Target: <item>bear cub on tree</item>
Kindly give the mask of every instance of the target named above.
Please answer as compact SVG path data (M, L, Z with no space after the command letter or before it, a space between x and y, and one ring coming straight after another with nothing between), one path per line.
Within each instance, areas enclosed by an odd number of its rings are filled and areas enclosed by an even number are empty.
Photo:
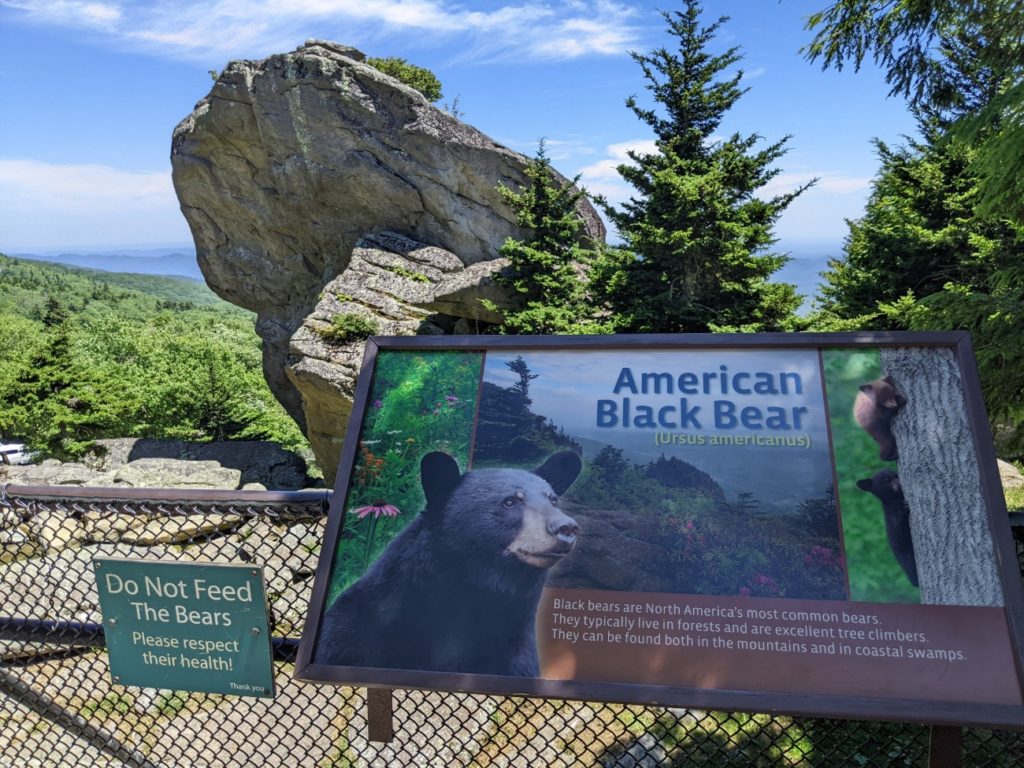
M856 422L880 445L880 458L885 461L893 461L897 459L897 446L891 430L892 419L906 403L906 399L896 390L894 381L889 375L860 386L854 402L853 412Z
M873 494L880 500L883 510L887 535L891 550L913 586L919 587L916 561L910 527L910 510L905 500L897 473L887 470L880 470L872 478L857 480L857 487Z
M461 475L455 459L439 451L425 455L421 462L421 478L427 508L392 541L376 562L325 611L314 658L318 664L538 677L539 667L535 635L535 614L548 569L572 551L579 530L576 521L557 508L557 499L576 479L583 464L576 454L562 450L532 472L518 469L479 469Z

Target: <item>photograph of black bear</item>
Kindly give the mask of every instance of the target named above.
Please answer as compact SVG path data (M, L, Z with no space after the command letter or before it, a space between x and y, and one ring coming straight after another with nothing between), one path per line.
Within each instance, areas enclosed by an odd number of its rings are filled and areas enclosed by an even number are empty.
M315 664L539 677L534 617L548 570L573 549L579 530L576 522L557 507L557 497L571 486L583 466L577 454L561 450L533 471L518 469L480 469L461 474L456 460L441 452L428 453L421 461L421 478L427 508L398 535L366 572L328 607L324 615L314 655Z
M857 481L857 487L872 494L878 498L882 506L887 537L892 553L913 586L919 586L916 560L910 526L910 509L905 499L899 479L896 473L890 470L881 470L871 477Z
M898 457L896 442L891 430L892 420L906 404L906 398L897 391L895 383L890 375L861 385L854 401L854 417L857 423L878 443L880 459L884 461L896 461Z

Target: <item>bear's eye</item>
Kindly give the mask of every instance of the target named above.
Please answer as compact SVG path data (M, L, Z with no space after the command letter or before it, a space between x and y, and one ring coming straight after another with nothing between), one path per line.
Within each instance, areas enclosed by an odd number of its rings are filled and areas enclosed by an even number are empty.
M502 502L502 506L506 508L511 508L515 506L518 500L517 496L510 496L505 498Z

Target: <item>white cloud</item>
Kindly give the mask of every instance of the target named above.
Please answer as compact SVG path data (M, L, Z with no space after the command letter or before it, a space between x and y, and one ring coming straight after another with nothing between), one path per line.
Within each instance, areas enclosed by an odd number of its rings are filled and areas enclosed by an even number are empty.
M23 12L31 19L37 22L62 26L83 27L105 30L113 29L122 17L122 10L119 5L99 2L82 2L78 0L11 0L2 3L3 5Z
M829 171L824 171L816 173L785 173L777 175L767 184L759 190L760 196L769 197L791 191L815 178L817 182L806 194L850 195L855 194L862 196L869 188L872 181L871 177L848 176L840 173Z
M777 236L786 241L797 243L801 241L831 242L839 244L847 233L846 220L859 218L862 214L873 178L852 176L832 171L780 174L759 192L762 197L789 192L817 176L818 182L793 201L780 218L775 231Z
M583 167L579 171L582 175L581 182L591 194L603 195L613 205L618 205L626 201L635 190L618 175L618 166L632 163L627 152L632 151L640 153L654 153L656 149L655 141L651 139L633 139L606 146L605 157L598 161Z
M173 190L170 169L139 172L92 164L55 164L23 159L0 159L0 248L8 250L23 249L43 243L81 243L188 241L190 236Z
M499 58L561 60L590 55L619 55L638 43L638 29L632 23L638 12L632 7L609 0L583 0L568 3L532 2L511 3L488 10L470 10L449 0L235 0L207 2L168 0L119 4L75 0L0 0L3 5L23 12L29 21L68 27L101 30L123 45L159 54L208 62L241 56L253 58L293 47L317 30L336 30L335 38L349 43L386 36L416 34L421 45L423 33L435 35L438 43L459 51L458 59Z

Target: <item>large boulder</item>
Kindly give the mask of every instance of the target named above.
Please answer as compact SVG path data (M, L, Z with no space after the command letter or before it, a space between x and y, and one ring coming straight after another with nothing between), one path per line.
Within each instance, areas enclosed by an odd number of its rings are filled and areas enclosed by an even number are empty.
M438 297L463 291L467 277L460 272L494 260L505 238L525 236L497 188L526 185L526 159L427 102L420 93L364 63L361 52L332 43L311 40L297 50L260 60L229 63L209 93L174 130L171 154L174 186L195 241L199 264L209 285L222 297L257 313L257 330L264 341L264 371L272 389L295 419L313 433L333 431L317 421L321 409L303 409L295 371L301 369L292 337L315 308L326 286L350 268L355 247L361 237L393 233L447 253L438 278L458 284L453 291L440 286L427 291L427 301L443 313L463 312L470 323L483 320L480 302L438 302ZM588 236L603 240L604 228L591 205L580 202ZM317 455L326 473L334 471L327 455ZM493 270L493 266L470 272L474 280Z

